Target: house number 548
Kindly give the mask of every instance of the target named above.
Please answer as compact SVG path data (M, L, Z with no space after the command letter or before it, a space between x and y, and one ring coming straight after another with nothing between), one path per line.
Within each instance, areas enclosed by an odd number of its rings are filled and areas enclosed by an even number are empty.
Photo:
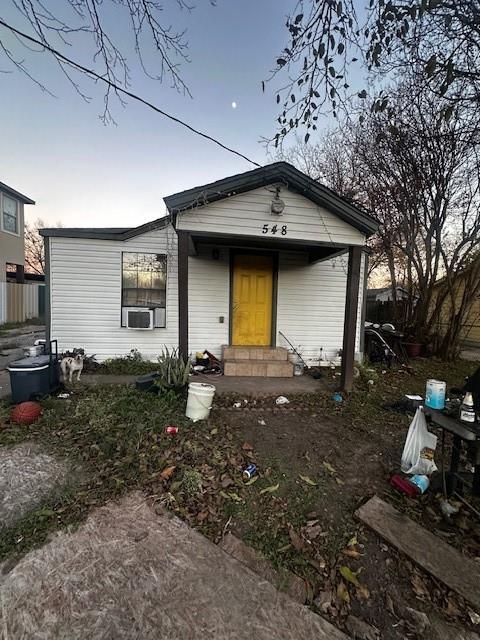
M282 225L282 226L275 224L271 226L268 225L268 224L264 224L262 229L262 233L264 234L268 234L269 233L274 235L278 233L279 233L284 236L287 235L287 225Z

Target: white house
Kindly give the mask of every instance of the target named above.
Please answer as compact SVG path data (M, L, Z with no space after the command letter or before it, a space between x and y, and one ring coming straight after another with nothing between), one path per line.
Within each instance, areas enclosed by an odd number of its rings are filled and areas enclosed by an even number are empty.
M321 348L328 358L343 348L343 384L349 388L354 357L362 351L361 327L365 294L366 238L378 228L375 219L285 162L279 162L166 197L167 216L135 228L44 229L49 297L47 326L50 337L58 340L60 350L80 347L102 359L123 355L135 347L147 358L156 358L163 346L178 347L185 354L207 349L221 358L224 346L235 347L224 354L233 360L229 373L256 375L289 375L287 369L274 366L288 338L311 364L318 363ZM235 367L234 362L254 360L258 366Z

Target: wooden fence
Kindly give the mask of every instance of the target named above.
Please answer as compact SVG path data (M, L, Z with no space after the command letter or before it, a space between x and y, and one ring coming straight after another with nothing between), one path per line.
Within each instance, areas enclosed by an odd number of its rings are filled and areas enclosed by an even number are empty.
M44 284L32 283L19 284L10 282L0 282L0 324L7 323L24 322L33 318L39 318L44 319L45 299L45 288Z

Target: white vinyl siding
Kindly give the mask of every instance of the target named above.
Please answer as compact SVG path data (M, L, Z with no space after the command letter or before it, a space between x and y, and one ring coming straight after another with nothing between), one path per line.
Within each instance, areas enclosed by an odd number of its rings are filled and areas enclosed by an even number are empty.
M178 347L177 239L171 229L155 231L125 242L59 238L50 238L52 338L58 339L60 351L82 346L88 354L96 353L99 360L125 354L135 347L147 358L156 358L164 345ZM348 254L312 265L308 264L306 254L282 252L279 257L277 304L277 328L300 350L309 364L317 364L321 346L327 357L333 357L342 346ZM212 257L213 246L200 246L198 255L189 258L189 346L191 353L207 349L221 357L221 347L229 342L229 308L230 282L229 249L218 247L218 260ZM164 252L168 254L167 293L167 327L152 331L135 331L120 327L121 284L121 253L126 245L130 250ZM359 293L356 350L358 353L363 294L363 258ZM287 346L281 337L277 334L277 346Z
M96 353L99 360L127 354L132 348L137 348L145 358L157 358L163 346L178 347L177 239L172 227L139 236L125 242L82 239L50 238L51 303L52 337L59 341L59 351L82 346L88 354ZM222 345L228 344L229 326L229 252L224 247L218 250L219 260L212 259L212 247L201 246L198 256L189 257L189 346L192 353L207 348L220 358ZM121 253L127 250L167 254L167 275L166 328L149 331L135 331L120 327L121 297ZM220 315L224 317L224 323L219 322Z
M177 235L170 226L123 241L50 237L51 335L58 340L60 351L82 346L88 354L96 354L99 360L127 354L132 348L138 349L145 358L156 359L164 346L178 347ZM302 353L309 364L317 364L322 346L327 357L333 357L342 346L348 259L348 253L326 261L309 264L306 251L299 244L299 251L280 251L277 298L277 326ZM356 229L303 197L283 188L280 194L286 205L282 217L270 214L270 205L275 192L267 188L261 188L186 212L178 218L179 228L193 231L222 233L226 237L232 234L291 240L300 240L362 246L366 237ZM189 348L191 353L207 349L220 357L222 346L229 343L230 283L230 250L226 247L217 247L199 244L197 255L189 257ZM165 253L167 257L166 327L148 331L135 331L121 327L122 254L124 252ZM363 298L363 258L359 294L356 348L359 352L361 315ZM263 224L287 225L287 236L262 234ZM287 346L282 338L277 334L276 345Z
M348 262L348 254L313 264L308 264L306 255L295 253L281 253L279 263L277 315L277 329L283 332L290 341L301 353L307 364L318 364L321 348L328 359L337 355L338 350L342 348ZM357 322L356 351L358 355L360 345L360 335L361 315L363 300L364 256L362 256ZM277 346L288 346L281 336L277 336Z
M189 349L193 353L207 349L220 358L223 345L229 344L229 295L230 281L229 250L225 248L217 248L218 260L212 258L213 246L199 246L198 256L189 258ZM224 316L224 322L220 323L220 316Z
M59 351L82 346L88 354L96 354L99 360L127 354L132 348L136 348L147 358L156 359L165 344L169 347L178 346L177 250L175 234L172 227L152 231L123 242L104 240L52 237L50 243L51 336L59 341ZM122 251L149 253L163 253L167 255L166 328L160 328L149 331L136 331L121 327Z
M282 215L271 214L271 205L275 192L274 186L260 188L242 194L236 195L183 212L178 217L178 228L198 232L244 235L282 240L300 240L351 245L364 245L365 235L327 210L317 205L302 195L289 191L285 188L281 188L280 197L286 204ZM286 224L286 235L281 235L280 229L273 236L270 231L265 235L262 230L266 223L270 228L276 224L279 229Z

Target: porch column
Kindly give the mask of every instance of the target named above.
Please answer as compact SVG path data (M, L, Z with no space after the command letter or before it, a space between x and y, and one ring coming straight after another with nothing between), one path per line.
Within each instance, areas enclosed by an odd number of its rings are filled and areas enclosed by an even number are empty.
M348 268L344 325L341 376L341 387L343 391L350 392L352 388L355 351L356 331L358 308L360 273L362 246L350 246L349 251Z
M182 356L189 357L188 322L188 265L189 243L189 233L184 231L177 231L178 243L178 320L179 342L179 351Z

